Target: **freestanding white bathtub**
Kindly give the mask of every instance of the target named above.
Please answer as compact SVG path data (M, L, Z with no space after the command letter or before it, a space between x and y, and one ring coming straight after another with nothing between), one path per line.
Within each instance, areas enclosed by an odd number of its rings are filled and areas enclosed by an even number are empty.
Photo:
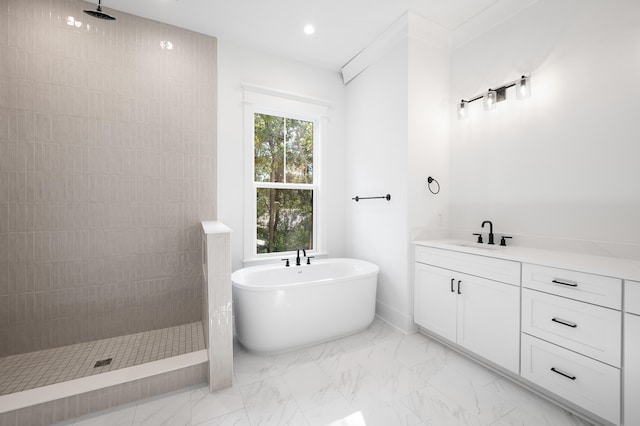
M374 319L377 282L379 267L372 263L355 259L337 258L314 261L311 265L286 267L282 264L250 267L235 271L232 275L233 294L236 332L239 342L249 351L266 354L281 352L331 340L358 332L367 328Z

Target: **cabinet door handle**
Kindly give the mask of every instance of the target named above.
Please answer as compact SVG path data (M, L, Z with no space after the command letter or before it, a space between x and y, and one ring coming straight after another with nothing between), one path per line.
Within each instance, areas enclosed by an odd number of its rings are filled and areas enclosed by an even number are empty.
M458 280L457 289L457 294L461 294L461 280Z
M572 376L561 371L556 369L555 367L552 367L550 370L554 372L571 380L576 380L576 376Z
M558 323L572 328L576 328L577 326L577 324L566 321L556 318L552 318L552 321Z
M454 290L454 278L451 279L451 285L450 290L453 294Z
M573 287L577 287L578 285L577 283L571 282L562 281L555 279L551 281L553 282L551 283L562 285Z

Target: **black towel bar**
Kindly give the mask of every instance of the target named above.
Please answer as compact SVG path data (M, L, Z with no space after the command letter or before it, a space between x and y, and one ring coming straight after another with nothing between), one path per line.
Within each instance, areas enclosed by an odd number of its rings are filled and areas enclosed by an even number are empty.
M357 196L352 198L353 201L354 199L357 203L359 200L376 199L385 199L388 201L392 200L391 199L391 195L389 194L384 195L386 196L367 197L361 197Z

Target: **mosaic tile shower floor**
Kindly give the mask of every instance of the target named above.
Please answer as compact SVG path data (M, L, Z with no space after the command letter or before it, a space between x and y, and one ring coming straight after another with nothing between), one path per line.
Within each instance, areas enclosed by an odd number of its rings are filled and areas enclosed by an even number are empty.
M200 321L190 324L138 333L33 352L8 356L0 359L0 395L8 394L124 368L205 349L203 330ZM112 358L110 364L99 367L94 367L97 361Z

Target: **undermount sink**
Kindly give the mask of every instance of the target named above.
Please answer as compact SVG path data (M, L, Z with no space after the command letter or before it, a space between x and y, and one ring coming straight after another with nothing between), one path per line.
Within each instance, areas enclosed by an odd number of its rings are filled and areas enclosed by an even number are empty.
M490 250L494 251L496 250L500 250L504 247L497 245L491 245L479 243L469 242L454 242L450 244L457 246L473 248L485 250Z

